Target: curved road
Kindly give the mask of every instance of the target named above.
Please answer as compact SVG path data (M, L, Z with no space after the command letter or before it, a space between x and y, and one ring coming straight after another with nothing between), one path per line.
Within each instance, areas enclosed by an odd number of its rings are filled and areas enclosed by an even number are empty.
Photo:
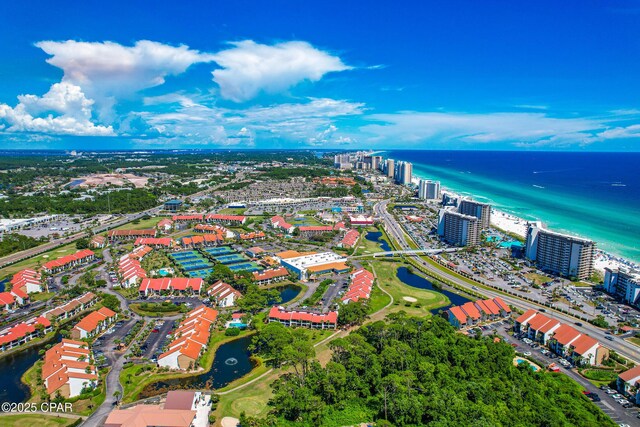
M606 339L611 335L606 335L604 330L584 322L583 326L576 326L575 321L582 322L571 316L555 311L554 309L493 290L482 287L477 290L473 290L473 292L479 292L486 296L491 298L499 296L508 304L524 309L542 309L546 310L548 315L552 313L555 318L568 324L583 333L588 334L599 341L604 346L637 363L640 361L640 352L638 347L620 338L615 337L613 342ZM390 234L399 245L401 250L410 250L401 227L392 215L388 213L387 208L389 200L385 200L374 205L374 211L377 216L383 219L387 233ZM437 268L418 256L411 257L424 268L435 275L441 277L467 289L471 290L472 285L454 275Z

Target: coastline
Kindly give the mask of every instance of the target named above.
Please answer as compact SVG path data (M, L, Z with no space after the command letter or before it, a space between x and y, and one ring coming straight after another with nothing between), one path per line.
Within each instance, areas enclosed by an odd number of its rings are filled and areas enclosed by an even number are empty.
M526 239L527 225L529 220L507 212L492 207L491 212L491 225L492 225L506 232L514 234ZM621 267L640 269L639 265L630 260L625 258L597 248L594 263L594 269L604 275L605 268L617 269ZM463 194L441 184L441 191L455 197L469 197L469 194ZM431 179L419 173L414 173L412 179L412 183L417 185L420 179ZM485 198L484 196L472 194L471 197Z

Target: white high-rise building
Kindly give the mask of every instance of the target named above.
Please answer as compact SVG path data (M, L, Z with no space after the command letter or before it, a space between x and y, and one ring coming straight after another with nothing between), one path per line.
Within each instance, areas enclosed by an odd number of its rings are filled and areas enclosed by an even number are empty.
M438 231L438 235L445 241L453 245L460 246L474 246L479 244L480 240L480 229L479 220L475 216L465 215L450 209L441 209L439 212Z
M440 182L438 181L424 180L420 180L418 194L418 198L425 200L435 200L440 198Z
M604 287L607 292L613 295L618 299L637 308L640 306L640 272L635 271L625 268L613 269L608 267L605 268Z
M348 154L339 154L334 156L334 167L338 169L351 169L352 167L351 156Z
M394 160L392 159L387 159L386 161L385 168L386 176L389 178L394 178L395 171L395 167Z
M411 184L412 180L412 163L404 161L399 161L395 166L395 181L399 184L406 185Z
M594 261L596 245L593 241L559 233L544 229L540 222L529 223L525 247L525 257L534 262L541 270L567 277L574 277L580 280L588 279L594 272Z
M471 200L462 200L459 206L459 212L468 215L472 215L477 217L480 221L482 229L487 229L490 227L491 219L491 207L488 203L483 203Z

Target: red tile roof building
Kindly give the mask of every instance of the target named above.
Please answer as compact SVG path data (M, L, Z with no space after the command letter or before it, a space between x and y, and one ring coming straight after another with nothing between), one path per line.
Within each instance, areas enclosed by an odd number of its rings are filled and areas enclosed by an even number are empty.
M204 282L203 278L144 278L139 287L139 292L144 295L156 294L164 292L169 293L176 291L181 292L190 292L199 294Z
M95 258L95 254L92 250L84 249L86 250L81 250L73 254L61 257L55 260L49 261L42 266L44 270L49 273L55 273L61 271L80 265L84 264L91 261Z
M219 280L210 287L207 292L213 302L219 307L229 307L234 306L237 300L242 297L242 294L230 285L220 280Z
M98 310L91 313L86 316L76 324L70 333L71 338L76 339L90 338L107 329L117 318L117 313L106 307L103 307Z
M484 300L477 300L474 302L468 302L460 306L454 306L444 312L444 315L454 327L459 328L476 324L481 321L493 320L499 317L508 317L511 312L510 308L504 303L501 298L497 297L496 298Z
M281 229L290 234L295 230L295 226L294 226L286 221L282 216L273 216L271 219L271 224L272 228L277 229Z
M202 235L197 235L190 237L184 237L180 239L182 247L186 248L190 248L204 246L218 245L224 243L224 238L219 235L215 234L206 234Z
M174 215L171 219L175 222L186 222L201 221L205 218L203 214L195 214L193 215Z
M297 326L318 329L335 329L337 326L338 313L334 311L322 314L303 311L288 311L282 307L274 306L269 310L269 322L279 322L286 326L293 327Z
M160 220L156 226L156 228L164 232L169 232L173 227L173 222L171 219L167 218L162 218L164 219Z
M246 241L261 240L265 239L266 237L265 233L261 231L258 232L242 233L239 234L239 239L242 240Z
M362 268L353 272L350 276L351 283L347 291L341 299L343 303L356 302L362 299L369 299L373 288L374 278L374 274Z
M42 292L42 278L40 273L32 269L24 269L14 274L10 282L13 290L19 289L28 294Z
M246 217L242 215L235 215L213 214L209 214L205 216L205 220L209 222L213 222L230 225L243 225L246 221Z
M348 231L342 239L339 245L341 247L350 248L354 247L357 242L359 238L360 234L357 230L353 229Z
M91 239L89 245L92 248L104 248L107 244L107 238L101 235L94 235Z
M158 365L172 369L185 370L197 368L197 361L203 350L207 348L210 336L210 331L217 318L218 311L204 306L190 311L173 334L173 339L168 346L167 351L158 357Z
M174 243L172 239L167 237L161 238L148 237L146 238L137 238L134 243L135 246L145 245L156 248L169 248L173 247Z
M285 280L289 275L288 270L284 267L279 267L277 268L264 270L260 272L253 272L252 275L255 282L259 285L264 285L279 281Z
M62 341L46 351L42 368L42 379L48 394L53 397L58 393L65 398L70 398L80 395L83 389L92 388L96 386L98 378L96 367L91 364L91 354L85 342L63 339Z
M0 330L0 351L5 351L20 346L33 339L49 332L52 330L51 322L45 317L41 316L39 317L35 317L28 320Z

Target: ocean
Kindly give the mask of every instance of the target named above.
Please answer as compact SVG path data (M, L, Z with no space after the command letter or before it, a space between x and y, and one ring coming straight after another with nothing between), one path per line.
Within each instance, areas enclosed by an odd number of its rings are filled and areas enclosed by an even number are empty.
M469 151L388 151L383 153L386 158L413 162L413 176L441 181L441 185L457 193L473 196L477 200L491 203L495 208L529 220L541 220L550 229L589 238L597 242L600 249L640 263L640 153L553 152Z

